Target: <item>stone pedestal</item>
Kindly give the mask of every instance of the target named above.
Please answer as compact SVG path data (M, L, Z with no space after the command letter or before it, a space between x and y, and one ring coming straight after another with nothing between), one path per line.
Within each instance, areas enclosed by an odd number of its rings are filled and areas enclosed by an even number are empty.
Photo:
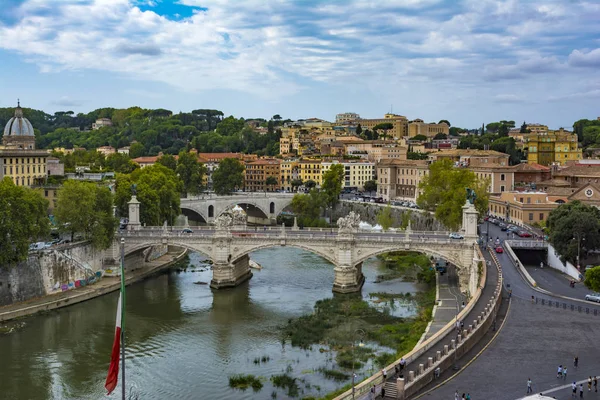
M476 240L478 236L477 233L477 225L478 213L473 204L471 204L468 200L462 208L463 210L463 214L462 229L464 233L465 239L471 238Z
M401 400L402 400L405 398L404 394L405 386L405 382L404 378L397 378L396 380L396 384L397 394L396 399Z
M140 203L134 194L131 199L128 203L128 218L129 220L127 228L129 230L138 230L141 228L140 215Z
M214 263L212 268L213 272L213 277L210 284L211 288L215 289L232 288L248 280L253 276L249 264L249 256L245 255L236 261L231 263Z
M340 293L346 293L359 292L364 284L365 278L362 272L362 262L355 267L343 266L336 266L334 269L334 277L333 292Z

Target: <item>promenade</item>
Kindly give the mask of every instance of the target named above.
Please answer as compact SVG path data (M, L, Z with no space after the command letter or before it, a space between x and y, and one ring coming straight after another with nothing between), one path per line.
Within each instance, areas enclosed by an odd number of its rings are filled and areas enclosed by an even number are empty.
M9 305L0 307L0 323L8 321L17 318L25 317L40 312L48 311L79 303L120 289L120 277L104 277L94 284L70 290ZM144 263L143 268L136 268L134 271L126 273L126 285L132 284L161 271L178 261L185 255L186 251L180 249L176 252L170 252L163 256L152 261Z

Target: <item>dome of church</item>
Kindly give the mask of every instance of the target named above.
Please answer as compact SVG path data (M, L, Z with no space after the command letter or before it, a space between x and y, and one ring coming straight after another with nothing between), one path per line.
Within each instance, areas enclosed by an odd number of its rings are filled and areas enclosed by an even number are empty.
M32 125L29 120L23 117L23 112L20 106L19 102L15 112L14 117L9 120L4 129L4 137L13 136L34 136L34 130Z

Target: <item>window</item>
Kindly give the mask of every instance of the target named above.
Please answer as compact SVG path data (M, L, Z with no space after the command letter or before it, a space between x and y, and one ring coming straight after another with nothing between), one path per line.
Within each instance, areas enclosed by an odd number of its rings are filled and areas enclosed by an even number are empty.
M504 192L505 190L505 186L503 185L501 186L500 187L500 192Z
M533 216L534 214L533 213L529 213L529 221L533 221Z
M500 180L503 181L505 180L505 174L501 174L500 176Z
M529 196L527 199L527 203L530 204L531 203L531 199Z
M540 213L539 216L539 220L542 221L544 220L544 213Z

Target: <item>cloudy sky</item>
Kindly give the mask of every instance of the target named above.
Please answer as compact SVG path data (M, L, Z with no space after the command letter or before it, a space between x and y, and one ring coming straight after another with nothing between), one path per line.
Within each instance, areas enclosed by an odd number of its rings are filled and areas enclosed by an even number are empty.
M332 120L338 112L355 111L368 118L379 117L388 111L433 122L447 118L454 126L471 127L502 119L546 123L552 127L571 126L576 119L600 117L600 0L128 0L2 0L0 11L0 107L13 106L19 97L23 105L48 111L69 110L85 112L103 106L120 107L137 106L186 111L198 108L215 108L237 116L267 118L277 113L286 118L318 117Z

